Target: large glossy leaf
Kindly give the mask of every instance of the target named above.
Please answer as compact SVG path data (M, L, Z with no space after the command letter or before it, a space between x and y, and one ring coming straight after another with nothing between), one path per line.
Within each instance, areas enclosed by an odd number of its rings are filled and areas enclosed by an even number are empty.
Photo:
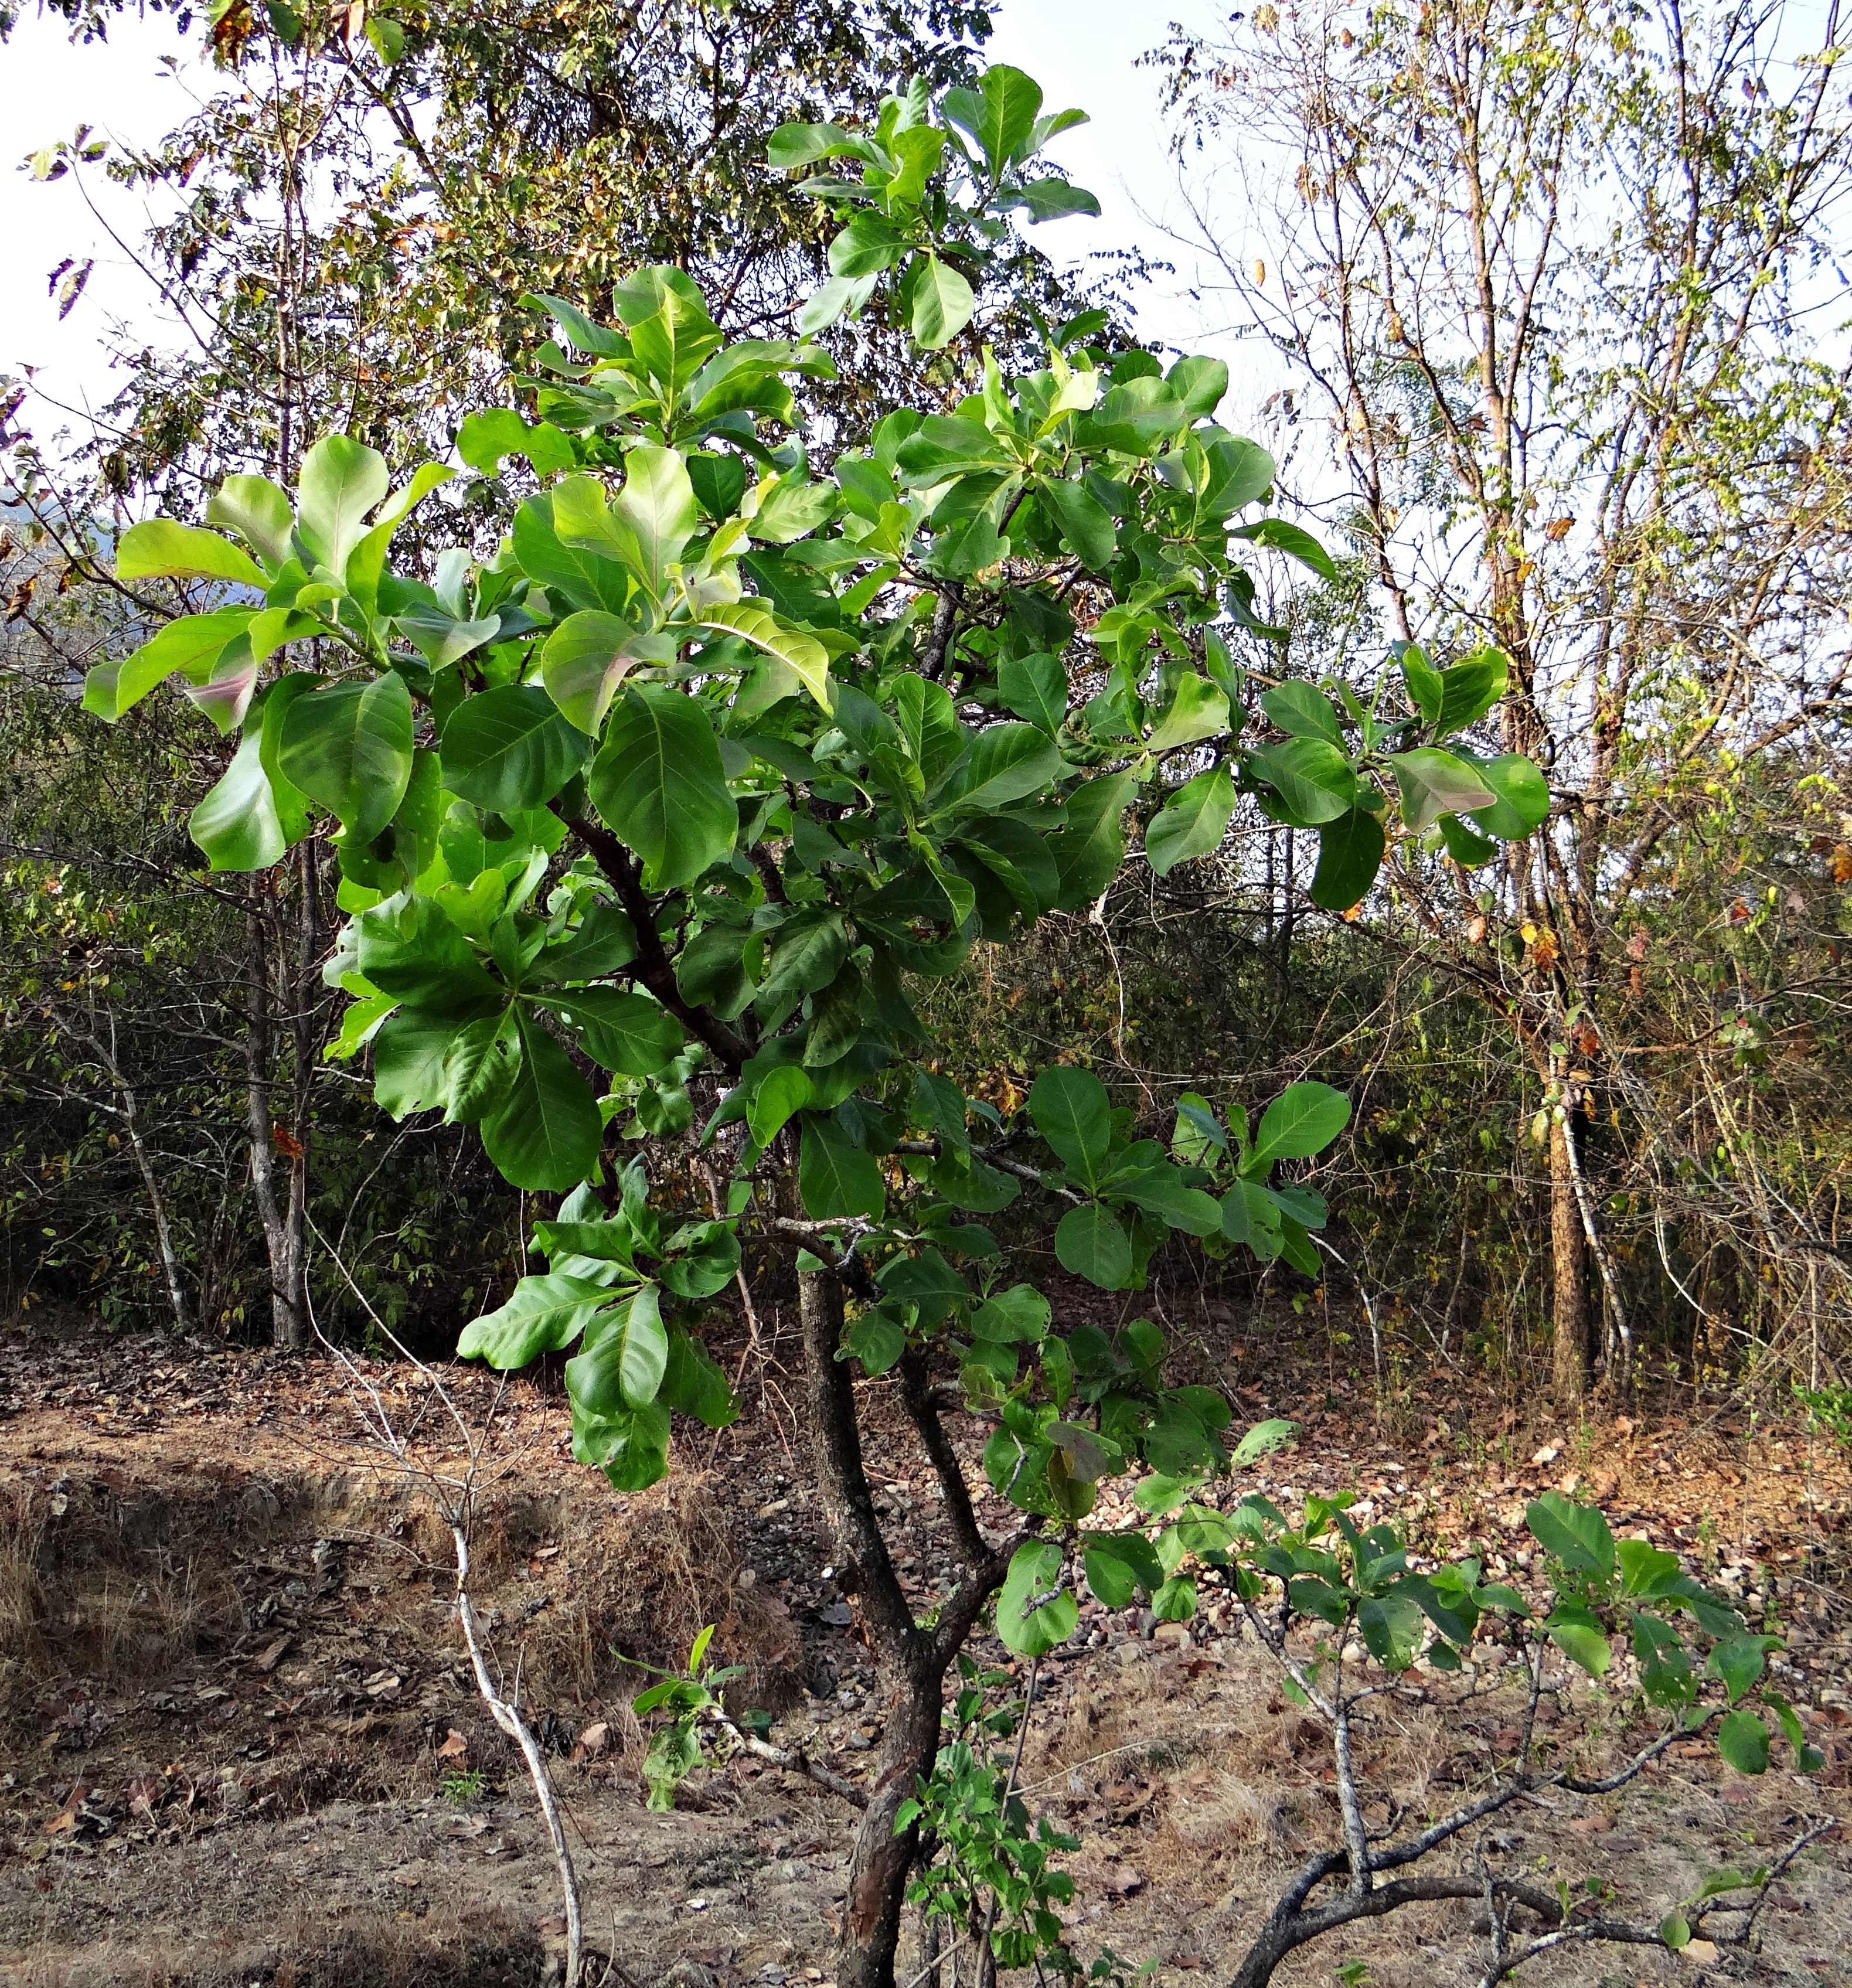
M1505 754L1488 761L1470 760L1467 762L1495 797L1492 806L1472 811L1471 818L1485 834L1505 840L1522 840L1548 818L1550 804L1548 786L1543 775L1533 762L1519 754Z
M1314 1157L1335 1139L1350 1122L1351 1107L1345 1094L1321 1082L1309 1081L1291 1084L1269 1104L1256 1131L1249 1165L1256 1171L1282 1158Z
M1079 482L1052 478L1037 485L1037 494L1052 508L1073 550L1090 570L1103 571L1112 563L1117 548L1116 529L1113 518Z
M1059 657L1048 652L1005 658L998 668L999 691L1007 708L1051 735L1058 732L1066 716L1070 686L1066 671Z
M1342 750L1345 740L1342 724L1328 697L1303 681L1290 680L1264 691L1260 700L1262 710L1272 723L1293 736L1321 738Z
M623 1295L608 1286L576 1276L554 1273L522 1278L505 1305L470 1322L458 1338L458 1352L464 1358L483 1357L492 1367L505 1370L525 1366L544 1352L557 1351L572 1343L596 1315Z
M1219 846L1234 810L1235 796L1232 779L1225 765L1219 765L1190 780L1172 794L1161 812L1147 824L1145 837L1146 857L1154 873L1163 877L1183 861L1212 854Z
M878 1219L885 1207L885 1188L874 1155L853 1144L833 1118L820 1114L806 1114L802 1123L799 1189L806 1212L814 1220L860 1215Z
M1431 826L1443 813L1485 809L1496 799L1475 768L1453 755L1430 746L1387 756L1401 793L1403 820L1410 828L1418 831Z
M204 683L228 644L247 634L257 610L246 606L181 617L167 624L147 643L123 660L95 664L86 674L83 709L110 722L116 721L168 677L179 671L193 683Z
M1765 1773L1769 1763L1770 1740L1767 1727L1755 1713L1742 1707L1731 1711L1722 1721L1718 1733L1719 1750L1725 1763L1741 1773L1754 1776Z
M1073 1174L1090 1187L1097 1186L1104 1175L1111 1144L1110 1104L1104 1085L1093 1073L1065 1064L1043 1069L1034 1080L1029 1097L1029 1110L1039 1133Z
M226 478L207 505L206 518L209 525L235 531L269 567L279 568L290 557L294 512L288 493L267 478L249 475L237 475Z
M1594 1507L1577 1503L1558 1492L1544 1493L1526 1507L1526 1523L1544 1550L1572 1570L1592 1572L1605 1580L1612 1576L1616 1565L1615 1542L1604 1515Z
M1069 911L1095 903L1116 875L1125 855L1126 841L1122 817L1136 790L1136 776L1127 772L1095 777L1076 788L1068 797L1066 827L1049 839L1049 847L1060 879L1057 908Z
M196 576L262 588L268 585L265 574L248 554L218 533L162 518L137 523L123 532L117 548L117 574L120 580L174 576Z
M445 1052L443 1070L446 1123L474 1123L503 1105L518 1074L522 1053L518 1016L512 1006L500 1013L477 1017L460 1026Z
M627 1300L603 1311L589 1324L580 1354L567 1363L563 1378L574 1408L600 1416L646 1407L654 1401L664 1379L668 1361L668 1337L661 1320L657 1286L646 1283Z
M820 707L827 712L831 705L827 652L814 637L783 623L760 602L749 599L735 603L711 605L702 608L697 624L733 634L787 665Z
M1352 810L1357 800L1356 776L1343 751L1324 738L1296 736L1283 745L1252 749L1247 756L1249 771L1274 788L1290 810L1304 823L1314 825L1335 820Z
M1134 1269L1130 1242L1118 1219L1103 1205L1091 1202L1067 1211L1057 1226L1054 1241L1057 1258L1064 1268L1105 1290L1124 1289L1129 1282Z
M629 620L602 610L582 610L569 616L554 629L541 650L541 678L546 692L565 718L580 732L596 738L613 699L627 674L642 664L672 664L677 651L674 637L666 634L646 634Z
M678 397L723 341L698 286L681 270L667 265L643 269L614 288L613 303L629 336L633 355L671 397Z
M1060 755L1053 741L1034 725L1006 724L986 729L973 740L966 759L955 769L937 801L938 810L962 813L987 813L1039 792L1060 771Z
M1376 878L1386 847L1386 837L1381 820L1367 810L1357 808L1322 826L1319 830L1320 857L1310 891L1313 903L1326 910L1348 911L1363 899Z
M1487 646L1440 673L1441 695L1434 722L1437 735L1443 737L1466 727L1485 713L1504 695L1509 679L1509 661L1500 651Z
M609 516L626 561L659 599L664 592L669 566L678 560L699 522L699 510L685 465L679 452L671 448L646 446L633 449L626 458L627 475L623 489L610 505Z
M482 809L506 816L539 806L559 793L582 765L590 745L586 735L566 719L546 691L533 685L504 685L465 698L451 713L443 730L441 744L444 783L448 789Z
M521 1068L501 1107L482 1121L482 1141L492 1161L509 1184L534 1192L566 1192L589 1177L596 1163L603 1125L596 1100L566 1053L532 1015L522 1013L518 1022L523 1052Z
M563 1015L580 1031L582 1046L601 1067L612 1072L636 1077L653 1077L662 1072L681 1051L687 1039L681 1023L661 1004L641 992L602 987L588 987L560 995L540 997L544 1006Z
M783 1065L769 1070L759 1082L747 1108L747 1123L755 1144L762 1150L770 1145L772 1141L798 1111L812 1104L816 1089L809 1073L796 1065Z
M207 855L211 871L252 871L266 869L279 860L289 845L261 759L261 732L246 735L226 771L194 809L188 823L191 837Z
M738 816L728 786L712 725L704 705L685 694L663 686L630 686L611 711L604 746L591 769L589 792L601 816L643 861L646 887L659 891L687 884L732 850L738 832Z
M367 515L387 497L390 483L384 458L377 451L343 435L333 434L317 441L304 458L299 480L299 512L296 534L310 567L322 566L338 578L344 574L349 556L368 531Z
M1148 750L1158 754L1224 733L1229 729L1230 710L1226 692L1208 679L1191 674L1181 676L1178 681L1173 699L1146 741Z
M997 1633L1005 1645L1019 1656L1033 1658L1045 1655L1067 1641L1078 1625L1078 1604L1071 1591L1056 1592L1065 1579L1063 1548L1052 1541L1032 1540L1016 1550L995 1606Z
M1235 530L1230 536L1284 553L1308 568L1329 584L1337 583L1337 571L1328 553L1313 536L1302 528L1277 517L1268 517Z
M966 279L958 271L933 255L922 255L911 286L911 326L915 343L923 350L937 350L951 342L969 322L975 310L975 298Z
M396 672L388 671L370 682L338 683L297 696L283 715L275 759L281 771L294 786L336 816L356 844L369 844L395 815L411 777L413 763L412 708L407 686Z
M994 178L1027 150L1043 100L1040 86L1022 70L1006 64L995 63L985 69L979 89L980 113L974 125L965 126L980 147Z

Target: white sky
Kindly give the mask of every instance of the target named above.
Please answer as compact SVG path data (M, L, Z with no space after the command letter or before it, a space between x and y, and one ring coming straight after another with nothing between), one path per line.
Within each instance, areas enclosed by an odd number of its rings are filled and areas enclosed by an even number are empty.
M0 375L35 367L35 384L52 400L77 409L100 407L113 390L99 336L113 320L131 326L138 340L166 343L179 336L150 286L86 207L73 174L52 184L32 181L23 161L40 147L71 136L81 123L127 144L148 144L182 120L194 100L225 80L196 58L199 26L182 41L166 16L117 21L106 45L71 46L59 22L28 10L0 52L0 83L9 111L8 144L0 161ZM1162 256L1166 245L1140 216L1161 217L1174 205L1174 182L1156 107L1158 78L1133 66L1138 56L1165 37L1173 18L1210 29L1218 16L1208 0L1171 0L1160 11L1113 0L1005 0L988 53L1026 69L1043 83L1049 109L1082 106L1094 122L1063 137L1051 152L1057 165L1099 196L1104 212L1098 222L1077 217L1047 227L1044 245L1060 260L1143 242L1148 252ZM1179 279L1161 279L1141 301L1141 325L1148 337L1188 343L1195 320ZM101 215L132 248L150 218L146 205L90 169L83 176ZM62 323L48 292L48 273L66 257L96 262L84 295ZM50 442L52 422L42 411L31 419L42 441ZM163 65L164 56L182 58L177 74Z

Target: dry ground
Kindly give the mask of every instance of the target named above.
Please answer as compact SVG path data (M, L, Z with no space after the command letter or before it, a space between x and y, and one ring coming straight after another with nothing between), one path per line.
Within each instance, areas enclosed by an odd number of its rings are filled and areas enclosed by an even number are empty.
M472 1696L451 1615L447 1543L424 1494L367 1442L350 1380L335 1364L35 1327L0 1341L0 1982L37 1988L539 1983L557 1966L557 1897L530 1790ZM745 1760L696 1776L673 1816L644 1810L630 1657L663 1661L714 1620L719 1652L750 1668L741 1693L853 1777L879 1729L852 1607L833 1584L772 1367L734 1431L680 1438L678 1489L621 1497L569 1460L556 1383L457 1377L465 1412L494 1429L475 1544L498 1656L548 1740L576 1834L595 1938L632 1988L826 1982L851 1812L810 1783ZM1688 1398L1573 1431L1528 1421L1489 1396L1463 1412L1445 1377L1411 1381L1381 1412L1360 1384L1279 1356L1248 1365L1210 1322L1193 1357L1238 1390L1244 1413L1296 1415L1303 1436L1258 1475L1278 1502L1351 1483L1431 1544L1472 1540L1517 1581L1525 1498L1573 1477L1624 1530L1645 1532L1787 1629L1796 1699L1829 1766L1805 1786L1783 1771L1744 1781L1693 1746L1617 1799L1533 1804L1505 1817L1485 1848L1555 1878L1605 1880L1624 1912L1654 1914L1712 1867L1757 1861L1805 1816L1851 1817L1852 1729L1840 1542L1848 1499L1844 1462L1794 1432L1698 1413ZM1277 1692L1260 1656L1212 1616L1194 1635L1095 1609L1070 1650L1046 1665L1022 1769L1030 1802L1080 1836L1076 1945L1156 1963L1167 1984L1226 1973L1293 1858L1334 1835L1329 1769L1318 1734ZM1675 1981L1851 1982L1845 1846L1819 1844L1777 1891L1761 1955L1695 1961L1627 1949L1583 1950L1535 1978L1624 1987ZM1489 1660L1465 1686L1424 1678L1381 1706L1366 1744L1381 1799L1451 1805L1508 1743L1515 1702ZM1279 1979L1299 1988L1357 1956L1383 1988L1428 1988L1468 1979L1468 1912L1431 1907L1299 1957ZM880 1384L866 1403L888 1516L904 1533L904 1570L925 1606L950 1574L934 1493ZM366 1361L363 1376L427 1468L453 1467L461 1449L431 1392L404 1367ZM1611 1708L1596 1714L1588 1759L1624 1743Z

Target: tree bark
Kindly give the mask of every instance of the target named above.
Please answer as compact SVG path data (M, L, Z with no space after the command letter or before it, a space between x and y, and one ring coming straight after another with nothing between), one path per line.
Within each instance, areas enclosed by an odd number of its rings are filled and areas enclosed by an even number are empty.
M268 921L255 895L247 917L247 980L248 1023L245 1040L247 1114L252 1190L265 1244L271 1286L272 1341L279 1346L298 1349L307 1344L307 1320L301 1291L302 1253L292 1247L293 1211L279 1204L271 1103L272 1089L272 991Z
M853 1581L872 1641L887 1719L867 1806L853 1841L847 1884L837 1988L891 1988L907 1877L917 1848L918 1831L894 1831L897 1810L934 1764L941 1732L941 1682L948 1655L937 1638L915 1624L880 1530L862 1458L849 1366L836 1357L843 1318L841 1286L825 1272L804 1272L799 1276L809 1413L820 1488L850 1584Z
M1576 1136L1573 1116L1559 1123L1553 1113L1550 1131L1553 1343L1553 1392L1558 1408L1566 1412L1580 1408L1589 1381L1592 1364L1592 1314L1590 1303L1587 1237L1577 1194L1573 1156L1568 1142Z

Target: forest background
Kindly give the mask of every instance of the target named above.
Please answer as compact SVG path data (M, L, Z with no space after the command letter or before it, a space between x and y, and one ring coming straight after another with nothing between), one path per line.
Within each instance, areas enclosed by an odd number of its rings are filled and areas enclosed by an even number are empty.
M934 998L963 1089L1009 1111L1043 1063L1083 1063L1154 1127L1185 1090L1251 1107L1303 1077L1346 1091L1352 1128L1311 1178L1333 1206L1326 1276L1212 1263L1178 1238L1153 1266L1158 1307L1179 1318L1218 1297L1269 1330L1324 1335L1332 1361L1387 1391L1437 1362L1571 1401L1625 1375L1843 1402L1852 1306L1844 1205L1852 1133L1844 948L1852 899L1844 275L1852 122L1831 15L1729 1L1702 10L1440 0L1423 8L1269 5L1171 38L1109 87L1147 102L1175 166L1161 215L1100 235L1081 218L1026 235L1046 316L1102 309L1111 343L1232 354L1240 416L1281 462L1282 506L1333 549L1334 582L1257 566L1263 622L1290 631L1283 674L1374 681L1390 642L1414 639L1445 661L1494 641L1515 665L1503 743L1546 766L1554 805L1545 828L1497 854L1405 844L1351 913L1313 906L1313 837L1243 805L1218 850L1160 874L1134 863L1103 902L974 959ZM210 40L196 113L142 150L76 137L25 160L9 208L63 178L103 179L144 196L157 221L132 251L161 308L106 330L112 401L77 424L20 379L6 386L0 676L0 1301L242 1341L367 1334L347 1275L394 1332L440 1354L520 1275L528 1212L463 1126L380 1124L320 975L333 915L333 861L312 842L290 880L211 877L186 826L226 755L179 700L150 699L112 730L76 707L83 670L147 633L147 603L108 577L114 534L157 511L194 520L224 474L269 469L342 426L403 465L450 451L465 414L503 403L550 329L522 298L543 289L606 317L613 283L643 262L677 262L701 280L730 335L779 335L824 274L829 223L761 163L775 126L837 114L916 73L942 83L999 51L1049 74L1051 29L1019 52L1009 16L961 6L668 3L577 21L519 0L302 18L236 1L171 20L177 54ZM872 408L956 403L981 363L1038 337L1021 313L982 309L968 333L924 360L872 316L829 332L841 377L816 385L806 439L817 462L860 438ZM693 1130L650 1107L630 1122L656 1175L701 1173ZM465 522L488 544L522 489L512 472L468 483ZM127 24L106 6L56 9L100 74ZM89 339L82 254L49 273L67 335Z

